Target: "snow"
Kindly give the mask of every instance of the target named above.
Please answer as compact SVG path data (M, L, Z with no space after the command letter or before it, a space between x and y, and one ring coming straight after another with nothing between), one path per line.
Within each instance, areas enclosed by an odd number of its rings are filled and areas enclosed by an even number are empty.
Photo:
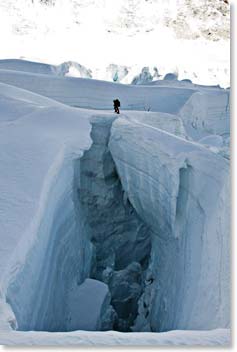
M9 59L4 60L0 60L0 69L3 69L24 72L28 72L39 74L56 75L61 76L70 76L86 78L91 78L92 76L90 70L79 64L71 61L65 62L59 65L54 65L39 63L25 60Z
M199 140L199 143L210 146L213 146L217 148L221 148L223 145L223 138L221 136L217 135L213 135L205 137L204 137Z
M155 280L152 284L153 295L148 299L149 305L152 309L149 317L152 328L158 327L159 331L165 331L187 327L192 330L200 329L204 326L208 329L213 329L219 327L225 328L229 326L229 297L228 293L229 281L229 209L229 164L224 158L212 153L195 143L180 138L154 127L150 127L135 119L117 119L112 128L111 137L109 146L119 174L124 190L133 206L143 221L151 227L153 231L151 261L149 267Z
M200 107L198 99L192 97L195 91L205 100L205 106L209 106L209 99L209 95L214 95L213 101L215 102L215 94L219 94L222 101L220 102L221 112L227 107L222 105L224 100L228 104L227 99L229 95L229 91L216 87L212 88L192 85L177 81L172 86L172 82L166 81L157 81L160 82L169 82L149 86L151 85L123 85L122 89L120 85L108 82L89 79L80 79L72 77L63 77L32 73L33 72L25 73L20 71L0 69L0 78L1 82L19 87L53 99L68 105L84 108L101 109L111 109L113 99L118 96L122 103L122 108L128 110L157 111L177 114L183 106L185 111L181 114L185 117L186 110L190 107L183 104L191 97L190 104ZM215 107L210 107L211 113ZM172 104L169 103L172 96Z
M169 82L169 80L174 81L172 80L177 80L177 74L171 73L167 73L164 78L164 80L168 80Z
M19 317L18 325L25 329L33 328L35 323L32 313L32 308L37 311L36 307L40 302L38 289L44 290L44 285L48 285L46 278L39 281L39 276L33 274L47 271L51 265L52 275L57 275L57 268L53 271L50 254L53 249L48 246L54 242L53 230L58 237L57 226L62 227L69 222L68 232L61 233L61 241L65 241L68 236L75 236L75 243L84 241L77 237L74 205L72 197L72 183L74 175L73 160L79 158L90 145L90 139L89 135L91 127L86 117L87 113L81 115L77 110L17 88L11 87L1 84L1 91L5 101L4 107L11 106L13 94L17 103L16 119L12 119L13 112L9 109L1 110L1 122L0 126L1 142L1 163L2 167L0 187L2 200L0 205L1 219L1 250L0 271L1 295L5 295L7 290L10 303L12 294L15 300L12 304L16 313ZM57 303L57 294L46 290L44 300L44 306L47 310L47 299L54 294L53 299ZM81 265L81 263L75 264L72 253L64 265L69 266ZM83 268L78 274L77 280L82 280L83 272L86 268L86 263L83 263ZM79 260L87 249L86 244L81 251ZM60 325L60 310L58 309L58 322ZM13 280L18 272L20 279ZM23 110L28 103L28 111ZM8 117L9 111L11 115L10 122ZM43 320L43 309L40 314ZM80 131L80 136L78 139L78 131ZM23 287L21 282L26 282ZM60 258L60 246L58 249ZM25 271L21 271L24 265ZM78 243L79 248L83 245ZM18 292L16 297L14 292ZM78 254L76 249L77 261Z
M200 91L192 95L189 100L182 108L179 112L179 116L183 119L185 125L193 139L199 138L200 132L203 136L203 133L213 134L224 135L229 133L230 125L230 120L228 117L230 112L229 109L229 91L211 90L206 90L205 93Z
M217 329L219 330L207 331L173 331L162 333L126 333L126 334L113 331L103 332L91 332L81 331L69 332L66 334L60 333L36 332L12 332L8 334L4 333L0 333L0 342L6 346L19 345L29 346L34 345L55 346L62 345L67 347L72 345L81 346L161 346L230 346L230 331L223 329Z
M113 3L109 0L58 0L54 2L54 6L46 6L38 0L31 1L25 0L1 0L0 7L1 59L12 58L43 62L49 64L56 65L70 61L76 62L92 71L92 77L96 79L113 79L113 75L108 75L107 68L111 65L125 66L129 72L126 76L121 77L121 82L130 84L135 76L139 75L143 67L148 67L151 73L156 66L163 77L168 73L178 73L179 79L191 79L194 83L217 84L227 88L230 84L230 70L229 66L230 52L230 7L222 1L218 0L207 1L203 0L174 0L170 1L156 0L120 0ZM74 74L78 75L77 69Z
M15 61L0 63L0 195L0 340L1 344L88 345L98 344L107 345L226 345L230 343L230 331L229 204L229 91L218 87L207 87L177 80L145 85L128 85L57 75L47 66ZM112 114L112 101L116 96L121 100L121 115ZM122 331L134 331L125 333L111 331L114 324ZM82 329L107 331L82 331Z
M54 68L54 66L46 64L28 61L27 60L7 59L5 60L1 60L0 63L0 68L2 69L18 71L29 72L41 74L53 74Z

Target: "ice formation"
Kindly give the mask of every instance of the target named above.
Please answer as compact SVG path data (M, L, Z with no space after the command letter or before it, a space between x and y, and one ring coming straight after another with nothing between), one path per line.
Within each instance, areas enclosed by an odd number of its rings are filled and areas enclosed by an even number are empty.
M164 76L164 80L167 80L169 81L172 80L170 81L177 80L178 76L177 74L173 73L168 73Z
M228 178L228 162L218 155L210 156L210 152L197 145L168 134L155 128L151 129L142 123L134 123L125 119L116 121L112 129L110 148L114 159L125 191L131 203L144 222L150 226L153 232L151 259L149 263L148 280L153 279L145 290L139 305L143 305L138 316L139 328L144 325L147 330L147 320L150 331L163 331L188 328L193 330L200 329L205 325L209 330L220 326L229 327L228 280L228 257L229 245L228 238L223 234L229 231L228 204L229 187ZM140 146L135 140L142 140L144 144L142 150ZM215 169L215 180L211 175Z
M110 81L112 80L114 82L121 82L127 75L129 71L129 69L128 67L114 64L110 64L106 69L107 76L106 77L107 80Z
M0 61L0 69L10 70L24 72L39 74L46 74L60 76L69 76L85 78L92 78L92 74L91 70L76 62L70 61L57 65L51 65L49 64L39 63L25 60L7 59Z
M92 344L200 344L213 345L229 343L230 314L229 221L229 91L218 87L206 87L176 80L147 85L124 85L86 79L49 75L46 68L29 66L28 72L21 71L16 60L16 67L0 65L0 159L2 167L0 175L0 252L0 342L6 344L22 343L31 344ZM122 104L120 116L112 113L112 99L118 96ZM121 334L111 330L130 331L130 334Z

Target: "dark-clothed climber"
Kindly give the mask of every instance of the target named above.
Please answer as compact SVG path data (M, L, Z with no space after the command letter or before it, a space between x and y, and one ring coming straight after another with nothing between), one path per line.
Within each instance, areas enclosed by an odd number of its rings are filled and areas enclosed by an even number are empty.
M113 100L114 105L114 109L115 113L119 114L120 113L119 109L120 105L120 101L118 99L114 99L116 100Z

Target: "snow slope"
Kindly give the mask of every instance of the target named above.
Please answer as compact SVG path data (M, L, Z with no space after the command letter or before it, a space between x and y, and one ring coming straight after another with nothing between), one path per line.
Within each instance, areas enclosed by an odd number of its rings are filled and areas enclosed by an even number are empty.
M229 91L216 87L205 87L175 81L160 85L130 86L79 78L59 77L49 74L33 72L30 64L28 72L0 69L0 159L1 163L0 184L0 252L0 342L4 344L156 344L189 344L213 345L229 343L230 314L229 225L229 162L228 158L229 124ZM122 113L118 116L111 113L111 101L118 96L122 103ZM111 330L115 323L121 330L127 328L135 332L127 334L115 332L84 332L78 330ZM100 293L95 301L92 296L95 291Z
M181 90L175 87L160 87L158 86L146 88L145 86L137 86L125 85L123 89L118 85L103 81L87 80L82 80L74 78L68 78L51 76L40 74L25 73L17 71L7 70L0 70L0 81L9 84L32 91L38 94L43 95L69 105L83 108L106 109L111 109L114 97L118 96L122 103L124 109L150 110L157 111L177 112L182 104L190 97L193 92L193 88L189 89L184 88ZM170 106L169 99L172 94L174 103ZM156 93L159 89L159 94ZM101 93L97 94L99 90ZM147 93L149 89L149 95Z
M178 113L180 109L191 96L196 91L207 95L220 94L228 105L227 99L229 95L228 91L214 87L211 89L197 85L187 84L179 81L171 83L170 81L161 81L155 85L142 86L124 85L122 90L118 85L103 81L81 79L70 77L61 77L51 76L29 72L23 72L17 71L17 66L15 70L0 69L0 81L9 84L32 91L38 94L43 95L69 105L84 108L107 109L111 109L112 103L115 96L119 97L122 102L122 108L131 110L156 111L161 111L171 113ZM170 104L170 97L172 97L172 104ZM206 104L209 104L209 99L207 98Z

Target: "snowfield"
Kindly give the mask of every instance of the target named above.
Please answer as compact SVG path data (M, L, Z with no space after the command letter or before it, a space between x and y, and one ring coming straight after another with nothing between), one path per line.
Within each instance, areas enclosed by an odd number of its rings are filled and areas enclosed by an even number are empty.
M230 344L230 192L229 165L229 90L214 86L204 86L176 80L162 80L146 85L125 85L89 79L67 77L55 73L54 68L38 63L2 60L0 64L0 328L0 344L11 345L194 345L210 346ZM116 97L121 100L121 115L115 115L112 110L112 102Z
M179 79L190 79L194 82L210 85L219 84L223 87L228 87L230 83L230 5L223 0L118 0L114 2L106 0L0 0L0 30L2 34L0 59L16 58L42 62L48 65L40 68L61 75L92 78L129 84L133 82L136 84L147 83L163 77L170 72L177 75ZM23 69L22 64L18 64L18 68ZM29 70L33 69L32 64Z

